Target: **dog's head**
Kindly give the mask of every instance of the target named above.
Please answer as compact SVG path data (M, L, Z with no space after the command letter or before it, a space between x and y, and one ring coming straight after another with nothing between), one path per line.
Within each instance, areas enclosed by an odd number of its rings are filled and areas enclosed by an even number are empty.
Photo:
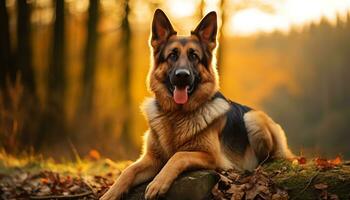
M204 17L194 31L188 36L178 36L164 12L157 8L152 22L150 43L153 54L153 62L148 77L149 89L154 93L159 104L164 111L172 111L181 109L184 111L190 111L194 110L213 96L218 89L218 78L216 68L213 62L216 44L217 26L217 16L215 12L211 12Z

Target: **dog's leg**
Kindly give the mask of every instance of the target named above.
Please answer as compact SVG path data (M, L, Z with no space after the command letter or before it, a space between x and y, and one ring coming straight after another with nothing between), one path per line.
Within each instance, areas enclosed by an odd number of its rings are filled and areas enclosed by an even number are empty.
M204 152L177 152L171 157L161 171L147 187L145 194L145 199L152 199L156 198L160 195L162 195L166 193L173 182L179 174L188 169L198 168L213 169L215 168L215 161L213 157L209 154Z
M117 200L121 199L122 195L126 193L130 188L140 183L142 183L152 179L160 170L160 165L159 161L153 158L148 155L145 155L124 170L113 185L111 187L99 200Z

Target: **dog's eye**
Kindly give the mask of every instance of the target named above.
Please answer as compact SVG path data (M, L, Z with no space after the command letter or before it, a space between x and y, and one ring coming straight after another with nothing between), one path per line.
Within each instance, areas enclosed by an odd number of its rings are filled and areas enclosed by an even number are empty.
M176 52L173 52L169 54L168 59L169 59L174 62L175 61L178 59L178 56Z
M188 57L191 61L197 61L198 57L197 54L196 54L193 52L189 52Z

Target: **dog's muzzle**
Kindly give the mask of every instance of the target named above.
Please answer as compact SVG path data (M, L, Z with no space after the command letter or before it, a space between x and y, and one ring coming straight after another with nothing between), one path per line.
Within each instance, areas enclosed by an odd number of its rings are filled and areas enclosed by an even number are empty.
M178 104L184 104L188 101L188 97L191 92L193 91L194 87L194 82L195 78L193 74L191 71L185 68L180 68L170 73L169 77L170 81L170 90L173 96L174 101Z

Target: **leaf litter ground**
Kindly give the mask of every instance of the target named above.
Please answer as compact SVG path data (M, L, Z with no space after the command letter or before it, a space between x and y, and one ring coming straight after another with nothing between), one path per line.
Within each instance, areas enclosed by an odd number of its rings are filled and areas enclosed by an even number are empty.
M330 160L318 158L310 160L303 158L298 158L292 162L279 160L267 163L252 172L239 172L234 170L222 171L218 172L220 176L220 180L212 191L214 200L269 199L279 200L290 199L350 199L350 162L343 162L338 156L336 159ZM21 160L4 154L0 154L0 199L97 199L108 189L124 168L130 164L130 161L115 163L108 159L102 159L98 157L93 157L89 159L78 160L78 162L56 163L51 160L46 160L36 157L30 157Z

